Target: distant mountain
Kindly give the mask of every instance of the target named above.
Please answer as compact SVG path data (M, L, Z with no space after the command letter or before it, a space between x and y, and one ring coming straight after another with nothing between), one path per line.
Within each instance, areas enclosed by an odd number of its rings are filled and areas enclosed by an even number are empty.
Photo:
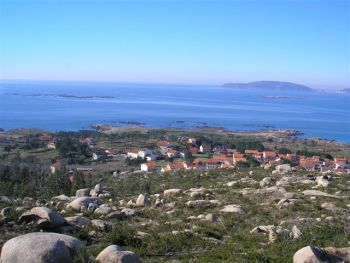
M350 88L348 88L340 90L340 92L348 94L350 94Z
M242 83L227 83L221 86L229 88L246 89L268 90L269 91L315 91L315 90L303 85L298 84L289 82L271 81L254 81L256 82Z

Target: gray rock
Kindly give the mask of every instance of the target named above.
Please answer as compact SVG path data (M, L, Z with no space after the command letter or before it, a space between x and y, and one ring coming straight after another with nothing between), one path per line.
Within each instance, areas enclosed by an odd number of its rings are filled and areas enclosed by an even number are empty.
M87 209L89 210L87 211L93 212L99 207L98 204L94 203L89 203Z
M168 190L164 190L164 196L173 196L182 192L182 190L180 189L166 189Z
M335 263L350 262L350 248L337 248L331 247L321 248L308 246L299 250L294 254L293 259L293 263L322 263L320 262Z
M241 206L239 205L227 205L222 209L219 211L226 213L233 213L242 214L243 212L243 210Z
M318 176L316 179L316 181L318 185L319 186L324 187L328 187L330 183L330 180L329 182L328 177L324 176Z
M101 199L92 197L80 197L76 199L69 203L67 207L70 208L71 208L79 212L80 210L81 212L82 207L87 208L88 208L89 204L94 204L98 205L98 206L103 204L103 202Z
M77 254L80 248L84 246L82 242L75 238L70 236L54 233L41 233L36 232L23 235L8 240L4 245L1 252L0 262L7 263L16 263L20 262L31 263L69 263L74 262L74 258Z
M92 221L88 218L83 216L73 216L71 217L65 217L65 219L67 223L75 226L82 227L88 226L91 222Z
M292 169L290 164L283 164L281 165L277 165L276 167L276 171L280 174L285 174L291 171Z
M126 214L123 212L115 211L113 212L112 212L108 214L107 214L105 218L108 219L114 219L112 218L119 220L125 220L126 218Z
M100 184L95 185L94 190L96 194L101 194L103 192L104 188L103 184L102 183L98 183Z
M206 221L213 223L217 221L218 221L218 216L216 214L210 213L206 215L204 219Z
M61 215L54 211L46 207L35 207L32 209L22 214L19 219L19 222L31 222L35 221L36 222L38 226L45 228L53 228L61 226L65 221L65 220Z
M130 251L125 251L120 247L116 245L110 245L102 251L100 253L96 258L96 262L97 261L101 263L141 263L141 261L137 255Z
M338 196L329 194L321 191L315 190L306 190L302 192L305 196L315 196L326 197L337 198L341 198Z
M140 207L144 207L145 206L150 205L150 201L147 197L146 195L140 194L137 199L136 202L136 206Z
M259 184L260 184L261 187L270 186L272 184L273 180L271 177L266 177L262 179Z
M97 219L93 219L95 220L91 220L91 222L92 226L96 228L98 230L102 231L107 232L112 230L112 224L109 222Z
M70 197L67 196L63 194L62 195L56 196L52 198L52 200L57 201L65 202L69 202L70 201Z
M258 226L254 228L254 229L250 231L251 234L264 233L268 233L275 230L275 226L273 225L267 225L265 226Z
M135 209L125 208L120 212L125 213L123 214L127 217L133 217L139 215L138 211Z
M12 207L6 207L2 209L0 213L4 218L5 216L5 218L9 216L13 213L14 213L14 211Z
M280 209L290 206L295 204L296 199L288 199L284 198L282 199L277 203L277 207Z
M194 201L189 201L186 203L189 208L193 208L208 207L213 206L213 204L208 200L196 200Z
M11 200L9 197L5 196L0 196L0 202L8 203L12 201Z
M76 191L76 197L88 197L90 192L90 189L88 188L84 188L86 189L80 189Z
M335 205L336 204L330 203L322 203L321 206L323 208L330 211L335 212L336 212L343 210Z
M112 211L112 208L105 204L104 204L100 206L94 211L95 214L106 215Z
M291 230L291 237L294 237L292 238L297 239L301 237L302 235L302 233L299 228L295 225L294 225Z

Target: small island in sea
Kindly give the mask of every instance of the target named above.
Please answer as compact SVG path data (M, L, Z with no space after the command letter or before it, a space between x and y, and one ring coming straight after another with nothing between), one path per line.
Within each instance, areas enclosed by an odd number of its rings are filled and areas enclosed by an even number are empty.
M317 91L313 89L304 85L294 83L290 82L274 81L253 81L255 82L243 83L227 83L222 85L222 87L229 88L241 89L250 90L255 90L274 91L287 91L308 92Z

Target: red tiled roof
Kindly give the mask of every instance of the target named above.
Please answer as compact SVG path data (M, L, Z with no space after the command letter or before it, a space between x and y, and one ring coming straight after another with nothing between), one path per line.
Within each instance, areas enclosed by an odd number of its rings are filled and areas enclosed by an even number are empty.
M175 170L176 169L183 169L184 167L184 163L182 162L175 162L171 164L170 165L171 169Z
M48 141L52 140L52 136L44 134L44 135L39 136L40 141L41 140Z
M176 151L172 149L169 149L168 148L167 153L171 154L175 154L176 152Z
M267 156L271 156L272 157L276 156L276 153L273 151L264 151L263 153Z
M260 154L259 151L255 150L251 150L247 149L246 151L245 149L245 154Z
M240 153L236 153L234 154L233 155L234 160L235 159L239 158L243 158L244 156L244 155Z
M154 161L150 161L152 162L148 162L144 164L149 168L154 168L158 166L158 163Z

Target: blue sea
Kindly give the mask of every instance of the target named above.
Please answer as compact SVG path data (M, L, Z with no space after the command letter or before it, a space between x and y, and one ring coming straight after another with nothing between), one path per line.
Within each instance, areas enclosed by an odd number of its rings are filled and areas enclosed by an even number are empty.
M21 128L38 128L52 131L90 129L92 124L101 123L115 125L124 125L128 122L138 122L147 127L171 127L192 129L203 126L223 127L229 130L242 131L272 129L295 129L303 132L305 137L319 137L346 142L350 142L350 96L343 94L329 94L318 92L278 92L242 90L206 85L151 84L99 82L36 81L1 81L0 86L0 128L6 129Z

